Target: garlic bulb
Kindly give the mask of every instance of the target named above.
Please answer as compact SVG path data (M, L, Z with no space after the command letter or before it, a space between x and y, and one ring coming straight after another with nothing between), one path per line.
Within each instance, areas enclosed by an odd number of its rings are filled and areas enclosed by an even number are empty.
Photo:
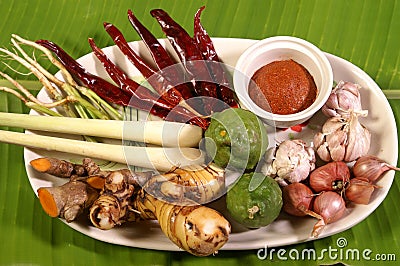
M329 117L342 116L349 116L351 112L355 112L365 116L368 114L368 110L362 110L360 92L361 86L357 84L345 81L340 81L335 87L332 91L327 101L321 110L325 115Z
M346 117L339 116L328 119L322 127L322 132L317 133L314 137L313 143L316 151L320 158L325 161L340 161L351 162L364 155L366 155L370 147L371 133L358 121L358 114L350 111L350 115Z
M273 178L282 186L288 185L288 184L301 181L307 178L310 172L315 169L315 163L316 159L314 150L310 146L309 148L303 140L298 139L294 140L286 140L276 147L271 148L266 152L261 170L262 173Z

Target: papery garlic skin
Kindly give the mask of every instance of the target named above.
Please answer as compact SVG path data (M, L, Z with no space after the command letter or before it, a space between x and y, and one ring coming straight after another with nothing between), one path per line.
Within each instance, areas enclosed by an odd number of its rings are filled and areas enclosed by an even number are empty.
M361 99L359 90L361 89L361 86L357 84L345 81L340 81L335 87L332 91L327 101L321 109L324 114L329 117L349 116L351 112L359 113L365 116L368 113L367 110L362 110Z
M315 162L316 160L314 148L308 146L303 140L296 139L294 140L284 140L279 146L269 149L264 156L264 162L261 168L261 172L265 175L274 178L281 186L285 186L291 183L300 182L306 179L311 171L315 169Z
M315 150L319 157L324 161L340 161L351 162L368 153L370 147L371 135L367 128L364 127L358 120L358 114L351 112L348 117L333 117L327 120L322 127L322 130L314 136L313 142Z

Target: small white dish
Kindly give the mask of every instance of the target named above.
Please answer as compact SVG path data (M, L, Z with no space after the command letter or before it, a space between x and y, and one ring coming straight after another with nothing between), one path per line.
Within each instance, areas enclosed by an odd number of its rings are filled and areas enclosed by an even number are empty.
M299 38L287 36L275 36L258 41L243 52L239 58L235 67L233 78L234 88L243 108L251 111L261 118L267 124L280 128L287 128L304 122L313 116L324 104L327 100L331 92L333 84L333 73L331 65L323 52L317 47L309 42ZM248 88L252 77L257 70L266 65L274 61L289 60L289 58L305 67L313 78L317 88L317 95L315 101L307 108L297 113L284 115L271 113L258 106L249 96Z

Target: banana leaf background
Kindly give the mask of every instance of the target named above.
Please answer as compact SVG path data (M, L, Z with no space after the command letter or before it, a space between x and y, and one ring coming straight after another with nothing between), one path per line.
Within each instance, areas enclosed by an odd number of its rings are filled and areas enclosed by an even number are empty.
M158 37L164 37L156 21L150 16L149 11L155 8L163 8L190 33L193 26L193 15L201 5L207 5L202 17L202 23L212 37L228 37L258 39L276 35L290 35L305 39L320 47L323 51L339 56L358 66L370 75L383 90L400 90L400 2L393 0L317 0L212 0L208 1L136 0L123 1L89 0L62 0L8 1L0 0L0 47L10 47L10 36L14 33L31 40L48 39L57 43L76 58L90 52L87 37L94 37L99 48L112 45L112 41L104 31L102 24L106 20L119 27L129 41L140 40L127 19L127 10L132 9L140 20ZM400 260L400 182L398 173L385 201L366 219L352 228L336 235L306 243L283 247L286 251L293 250L315 249L318 255L324 248L337 247L338 238L345 238L349 249L370 249L373 254L387 254L385 262L376 260L347 260L326 256L317 260L292 260L282 261L276 258L261 260L257 257L257 250L241 251L221 251L215 256L200 258L181 252L154 251L108 244L90 238L72 229L57 219L49 218L43 211L29 184L23 163L23 148L15 145L0 144L0 265L221 265L265 265L269 263L276 265L328 265L340 262L350 265L397 265L395 259ZM8 94L0 93L0 112L28 113L28 109L16 98ZM24 83L34 94L42 87L30 76L23 76L13 73L5 65L0 65L0 69L19 79L25 79ZM391 97L389 101L398 123L400 117L400 100ZM6 81L0 81L1 86L7 85ZM16 128L1 128L18 131ZM49 66L53 73L57 70Z

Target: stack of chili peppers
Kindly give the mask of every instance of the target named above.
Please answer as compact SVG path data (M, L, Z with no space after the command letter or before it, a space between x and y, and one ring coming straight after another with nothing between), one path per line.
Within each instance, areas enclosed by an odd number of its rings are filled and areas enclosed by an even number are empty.
M150 11L151 15L157 20L170 43L176 52L181 63L175 62L165 49L149 30L135 17L132 11L128 9L128 19L146 45L151 54L157 68L144 61L129 45L121 32L112 23L104 23L104 28L121 51L128 59L141 73L155 91L141 85L130 78L97 47L93 39L89 38L89 43L94 53L103 65L108 74L115 84L109 82L98 76L91 74L61 48L53 42L46 40L38 40L37 43L51 50L68 70L72 74L85 86L91 89L101 97L109 102L146 111L165 120L172 121L190 123L207 130L209 123L208 117L214 112L218 112L230 107L234 108L238 107L236 96L232 89L230 78L215 49L211 39L200 22L200 16L205 7L203 6L196 13L194 19L194 36L192 37L175 21L163 10L157 9Z

